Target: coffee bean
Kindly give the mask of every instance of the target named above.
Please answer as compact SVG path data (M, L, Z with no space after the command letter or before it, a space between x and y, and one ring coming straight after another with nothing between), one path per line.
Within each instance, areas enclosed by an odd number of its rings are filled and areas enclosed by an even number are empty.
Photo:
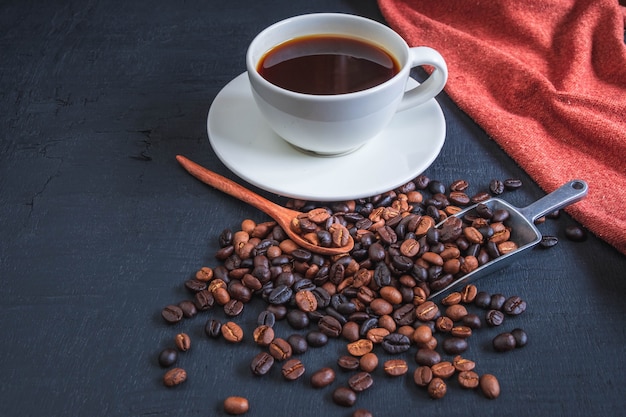
M180 333L175 336L175 344L178 349L182 352L185 352L189 350L191 346L191 340L189 336L185 333Z
M528 336L527 335L522 329L517 328L513 330L512 329L511 333L515 339L515 347L519 348L523 347L527 344L528 340Z
M431 398L436 399L440 399L444 397L447 391L447 387L445 383L441 378L437 377L433 377L428 386L428 393Z
M234 415L238 415L245 414L249 409L249 401L245 397L235 396L230 396L225 399L223 405L224 410L227 414Z
M305 353L308 349L309 344L306 337L299 334L292 334L287 338L287 342L288 342L292 349L292 354L297 354L297 355Z
M275 360L269 353L265 352L259 352L253 359L250 366L252 371L255 375L261 376L267 374L273 366Z
M502 307L503 312L509 315L518 315L523 313L526 309L526 302L518 296L512 296L507 299L504 303Z
M415 355L415 360L418 365L428 366L432 366L441 361L441 355L436 351L432 349L422 348L418 349Z
M379 360L377 354L370 352L360 357L359 362L359 367L362 371L367 372L373 372L377 368Z
M234 317L238 316L243 312L244 308L244 304L242 301L232 298L223 306L224 311L227 316Z
M296 380L302 376L305 372L305 368L302 362L298 359L290 359L285 362L282 367L282 374L284 378L290 381Z
M488 293L483 291L479 291L476 295L476 296L474 300L474 304L480 308L484 309L489 308L491 301L491 295Z
M338 405L346 407L351 407L356 403L357 397L356 393L351 389L347 387L337 387L333 392L332 397L334 402Z
M557 236L547 235L543 235L539 244L540 248L549 248L553 247L557 245L559 240Z
M181 368L173 368L165 373L163 377L163 382L165 386L170 387L174 387L179 385L183 383L187 380L187 374L185 370Z
M215 319L209 319L205 324L204 329L205 333L208 337L215 338L219 337L221 334L221 322Z
M471 329L478 329L482 327L482 323L480 318L477 314L470 313L465 316L461 319L461 323L465 326L469 327Z
M434 302L430 301L426 301L426 302L418 306L415 310L415 314L417 319L423 322L432 320L439 314L439 310L437 306Z
M320 347L325 346L328 342L328 337L325 333L318 331L309 331L306 336L306 340L310 346L315 347Z
M161 315L165 321L172 324L177 323L181 321L183 317L183 311L179 306L175 305L168 305L162 310Z
M444 333L450 332L454 326L454 323L451 318L450 318L446 316L441 316L436 319L435 326L438 331Z
M256 327L253 332L253 340L260 346L267 346L274 340L275 334L273 328L269 326L265 325L261 325Z
M329 315L325 315L319 320L318 325L319 330L323 333L330 337L334 337L335 338L341 335L342 330L342 326L338 319L334 317Z
M272 340L268 347L269 352L276 360L281 361L288 359L292 356L292 349L290 344L286 340L282 338L277 337Z
M215 299L211 291L205 289L195 294L194 299L194 303L197 309L197 310L204 311L211 309L215 303Z
M446 379L452 376L456 371L456 370L452 363L448 361L442 361L430 367L434 376L439 378Z
M400 376L406 374L408 371L408 365L406 361L402 359L392 359L386 361L383 365L383 369L385 373L390 376Z
M329 367L324 367L313 373L310 380L311 384L314 388L322 388L327 386L334 382L335 378L335 373L333 369Z
M476 286L472 284L469 284L465 286L461 292L461 302L468 304L474 302L475 299L477 295L478 291Z
M422 387L426 387L431 381L433 377L432 371L429 366L420 366L414 370L413 379L416 385Z
M397 354L405 352L410 348L411 344L409 337L403 334L397 333L391 333L383 339L381 344L382 348L388 353Z
M499 326L503 323L504 319L504 315L501 311L497 310L490 310L486 313L485 320L489 326Z
M338 358L337 363L338 365L341 369L350 371L351 370L355 370L359 368L360 364L359 358L352 356L347 355L343 355Z
M492 194L497 195L501 195L504 191L504 183L501 181L496 179L492 179L489 184L489 188Z
M511 333L506 332L496 335L493 340L492 344L495 350L500 352L504 352L512 350L516 347L516 341L514 337Z
M479 386L479 377L477 373L473 371L469 370L470 371L463 371L459 372L458 377L458 381L460 386L464 388L473 389Z
M285 285L279 285L278 287L274 288L271 292L268 297L268 301L272 304L277 305L285 304L292 298L293 292L291 288Z
M360 392L364 391L372 386L374 381L370 373L366 372L359 372L351 376L348 380L348 384L351 389L356 392Z
M160 353L158 357L158 361L161 367L169 367L173 365L177 362L178 358L178 353L176 349L170 348L164 348Z
M521 187L522 186L522 182L520 179L510 178L503 181L503 184L506 190L515 190Z
M468 343L466 338L454 337L445 338L442 344L442 347L445 352L449 354L459 354L464 352L468 347Z
M231 321L228 321L221 326L220 330L225 340L232 343L237 343L242 341L244 333L241 327L237 324Z
M197 313L197 309L196 306L193 301L187 300L182 300L178 305L181 309L185 318L190 318L194 317Z
M310 319L308 314L300 309L293 309L288 312L286 316L287 321L292 328L298 330L304 329L308 327L310 323Z
M460 372L465 371L470 371L474 369L476 364L472 361L464 358L459 355L458 355L453 358L453 359L452 363L456 370Z
M373 348L373 344L370 340L366 339L359 339L358 341L352 342L347 345L347 349L350 354L357 357L363 356L365 354L371 352Z
M490 374L483 374L479 379L479 385L486 398L493 399L497 398L500 394L500 387L499 383L497 379L494 375Z
M503 306L507 299L504 295L496 293L491 295L491 299L490 301L489 308L493 310L501 310Z

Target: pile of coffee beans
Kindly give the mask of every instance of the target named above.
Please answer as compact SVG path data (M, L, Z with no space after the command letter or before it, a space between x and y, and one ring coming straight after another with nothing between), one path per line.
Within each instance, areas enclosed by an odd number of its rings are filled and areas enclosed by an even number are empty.
M207 318L203 329L208 338L221 338L233 344L251 340L263 350L250 361L251 374L262 377L278 366L285 380L292 381L309 374L312 388L322 388L335 383L336 373L332 367L308 370L302 356L312 347L323 347L332 339L345 341L345 354L337 359L337 369L353 373L345 383L335 388L332 397L336 404L350 408L357 403L358 393L373 387L375 370L380 366L387 377L408 376L433 399L446 396L450 379L455 376L461 388L479 389L487 398L497 398L501 392L497 377L488 373L478 374L474 362L461 355L467 350L470 337L483 326L502 326L506 319L524 313L527 303L519 297L482 292L470 284L435 303L429 296L485 263L516 248L504 209L492 211L484 204L461 218L453 216L469 204L483 202L492 195L521 187L520 180L491 181L488 191L467 196L468 182L460 180L446 186L423 175L393 191L370 198L325 205L291 200L287 206L308 213L297 220L297 227L309 240L321 245L341 244L333 233L352 235L356 245L349 253L336 256L322 256L298 247L274 221L257 223L249 219L242 221L240 231L225 230L219 235L218 266L203 267L183 283L190 293L190 298L164 307L161 314L166 323L177 323L206 311L220 308L228 319L223 323L214 317ZM263 300L265 306L257 319L257 326L249 338L235 321L254 298ZM494 350L503 352L526 346L527 336L523 330L517 328L493 338ZM179 353L190 349L191 341L187 334L179 333L174 339L175 348L165 348L159 355L159 364L168 368L176 365ZM224 403L225 412L232 414L245 413L250 406L244 397L229 397ZM172 368L164 374L163 382L168 388L185 382L188 374L181 368ZM276 324L279 320L287 323L291 334L280 334ZM372 415L366 410L357 409L354 416ZM380 354L394 357L379 363Z

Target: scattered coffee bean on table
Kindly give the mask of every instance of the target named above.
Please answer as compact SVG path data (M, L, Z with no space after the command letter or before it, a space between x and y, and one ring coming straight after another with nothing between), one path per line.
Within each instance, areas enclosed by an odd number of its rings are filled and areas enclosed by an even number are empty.
M482 372L479 364L463 356L484 323L493 328L525 312L527 305L520 297L480 291L472 283L448 295L439 303L428 299L431 293L444 288L482 265L516 248L507 210L493 210L485 203L461 217L453 216L469 204L484 202L489 197L518 189L522 184L518 179L492 180L486 190L469 194L470 184L464 180L456 180L448 186L443 182L421 175L398 189L368 198L322 205L312 202L289 200L286 206L304 212L293 223L293 229L312 243L322 246L342 245L349 235L355 240L354 248L346 255L329 257L315 254L297 246L274 221L258 223L250 219L243 220L239 230L224 229L218 238L217 265L202 267L182 283L193 299L173 303L162 309L161 315L168 324L176 324L218 308L230 319L224 323L211 317L204 324L204 333L211 339L221 337L231 343L244 343L244 331L236 322L252 299L262 299L266 308L258 315L252 339L260 351L250 361L252 377L262 377L273 371L275 362L280 362L279 372L290 382L305 375L305 357L295 357L341 339L346 353L336 358L335 367L347 373L347 386L335 386L332 392L332 402L344 407L353 407L362 391L372 389L379 359L376 352L395 357L384 361L381 372L392 377L407 376L431 398L443 398L448 392L448 383L455 375L460 387L468 389L479 388L488 399L500 396L500 384L493 374ZM527 334L517 328L492 339L495 350L511 350L527 345ZM335 370L328 365L310 375L310 386L319 389L335 384ZM242 397L229 397L224 402L224 410L231 415L248 412L248 400ZM181 368L172 368L162 378L166 386L176 386L187 380L187 372ZM172 367L179 357L177 349L166 348L158 355L161 367ZM182 353L192 345L179 330L175 344ZM584 231L571 229L566 234L579 241ZM369 411L357 409L352 416L371 416ZM291 330L286 332L277 323L282 320ZM442 359L441 351L454 359Z

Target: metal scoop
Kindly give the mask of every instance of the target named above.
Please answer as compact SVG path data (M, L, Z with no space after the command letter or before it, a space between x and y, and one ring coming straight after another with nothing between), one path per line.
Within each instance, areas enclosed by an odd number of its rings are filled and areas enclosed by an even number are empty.
M456 280L446 287L430 295L430 300L454 289L467 284L479 278L502 268L510 264L514 257L533 247L541 241L542 237L534 222L540 217L579 201L587 195L588 189L587 183L582 180L571 180L553 192L545 196L524 208L518 208L499 198L492 198L480 204L485 204L493 211L503 208L509 212L509 218L503 223L511 229L510 240L517 244L517 249L492 260ZM467 208L455 215L455 217L462 217L475 210L478 204ZM436 226L441 227L445 220Z

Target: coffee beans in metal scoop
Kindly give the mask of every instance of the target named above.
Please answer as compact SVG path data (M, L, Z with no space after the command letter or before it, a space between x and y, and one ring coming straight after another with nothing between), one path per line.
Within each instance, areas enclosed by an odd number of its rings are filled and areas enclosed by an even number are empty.
M276 361L281 361L281 372L286 380L299 379L304 373L305 363L293 356L306 352L309 347L323 347L332 339L343 339L347 354L337 359L336 368L355 373L347 386L335 387L332 398L338 405L351 406L357 401L357 391L370 388L378 363L377 349L396 356L416 348L414 357L418 367L412 374L415 383L433 398L442 398L448 390L446 382L457 373L460 387L471 388L479 386L490 399L500 394L493 376L479 377L474 362L460 356L484 321L491 326L502 325L504 318L524 313L527 304L520 298L481 292L472 284L446 297L441 305L427 299L430 293L444 287L492 259L517 247L510 239L512 230L506 224L509 214L506 210L491 210L486 205L462 218L453 217L464 205L490 198L489 193L468 194L469 183L459 180L452 183L448 191L443 183L421 176L414 181L396 190L367 199L332 204L322 209L298 200L287 203L306 214L297 220L299 233L323 246L336 244L351 234L355 242L354 250L342 256L328 257L314 254L297 246L275 222L256 223L248 219L244 220L239 231L222 232L217 258L222 264L212 268L204 267L184 284L194 296L193 302L173 304L163 309L162 316L169 323L177 323L219 305L232 320L222 324L214 318L206 322L205 333L211 338L220 336L234 344L244 340L243 329L233 320L244 313L244 307L255 295L266 302L266 308L258 317L253 339L264 350L253 358L250 367L255 376L267 375ZM403 357L385 360L382 371L390 376L406 375L411 368ZM319 388L333 384L335 371L328 366L311 374L311 386ZM281 335L276 322L284 319L303 334ZM527 336L520 328L510 332L516 348L526 345ZM490 191L511 190L522 184L509 180L494 184ZM186 371L176 371L167 379L174 385L186 380ZM455 357L453 361L442 360L437 348ZM486 314L469 311L469 307L484 308ZM435 229L435 224L444 219L443 227ZM506 348L511 340L503 338ZM170 357L164 364L174 364Z

